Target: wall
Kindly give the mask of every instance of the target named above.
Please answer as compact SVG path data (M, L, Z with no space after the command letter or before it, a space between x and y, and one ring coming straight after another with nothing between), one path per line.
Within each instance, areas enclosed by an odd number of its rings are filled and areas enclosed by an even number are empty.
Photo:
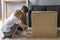
M27 3L23 2L7 2L7 11L11 11L12 12L16 10L22 8L20 7L26 4Z
M30 4L35 5L60 5L60 0L30 0Z
M26 5L26 2L7 2L7 17L11 16L9 15L13 13L11 12L13 12L18 9L19 9L24 5Z
M2 15L1 17L2 14L1 9L1 0L0 1L0 19L2 19Z

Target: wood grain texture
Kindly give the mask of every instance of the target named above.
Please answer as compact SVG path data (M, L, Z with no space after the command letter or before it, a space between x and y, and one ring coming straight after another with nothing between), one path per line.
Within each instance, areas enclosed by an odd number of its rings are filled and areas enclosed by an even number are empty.
M32 15L32 36L35 37L57 37L57 12L53 11L33 11L31 17Z

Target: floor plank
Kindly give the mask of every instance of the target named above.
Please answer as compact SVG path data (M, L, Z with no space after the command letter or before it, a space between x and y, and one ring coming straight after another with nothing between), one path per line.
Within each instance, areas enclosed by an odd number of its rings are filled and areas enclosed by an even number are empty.
M41 40L60 40L60 38L41 38Z

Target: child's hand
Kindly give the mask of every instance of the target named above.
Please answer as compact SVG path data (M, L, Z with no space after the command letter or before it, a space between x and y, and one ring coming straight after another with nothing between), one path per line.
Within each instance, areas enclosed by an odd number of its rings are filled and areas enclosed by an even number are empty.
M27 25L21 24L20 23L20 27L22 28L29 27Z
M26 25L24 25L23 28L26 29L29 27Z
M27 33L28 29L28 25L27 25L22 29L25 30Z
M22 29L27 31L28 29L28 25L20 24L20 26Z

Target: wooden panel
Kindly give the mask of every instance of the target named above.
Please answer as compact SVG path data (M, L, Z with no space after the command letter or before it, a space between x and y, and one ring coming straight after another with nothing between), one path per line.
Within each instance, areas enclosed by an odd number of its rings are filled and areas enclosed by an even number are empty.
M33 11L32 14L32 36L35 37L57 37L57 12L53 11Z
M6 14L6 18L7 18L14 12L7 12Z
M26 4L27 8L29 6L28 2L29 4L29 0L26 0Z
M25 0L3 0L6 1L10 1L8 2L12 1L16 1L18 2L23 1L27 1Z
M2 20L3 24L6 19L6 4L7 3L3 2L3 11Z

